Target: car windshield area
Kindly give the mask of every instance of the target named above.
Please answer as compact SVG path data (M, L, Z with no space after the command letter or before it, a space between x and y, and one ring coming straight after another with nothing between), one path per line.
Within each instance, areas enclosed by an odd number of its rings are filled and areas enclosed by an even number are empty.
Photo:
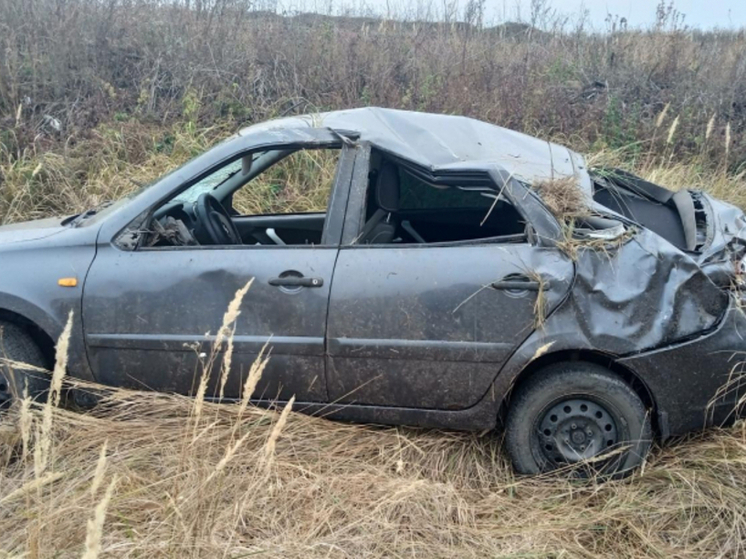
M327 215L327 206L335 179L340 153L338 147L328 148L301 149L288 147L244 154L209 171L156 210L144 243L151 247L163 247L189 245L320 245L324 243L323 233Z
M187 189L173 199L173 202L187 203L188 204L196 202L201 194L211 192L241 171L242 167L242 160L239 159L225 166L210 174Z

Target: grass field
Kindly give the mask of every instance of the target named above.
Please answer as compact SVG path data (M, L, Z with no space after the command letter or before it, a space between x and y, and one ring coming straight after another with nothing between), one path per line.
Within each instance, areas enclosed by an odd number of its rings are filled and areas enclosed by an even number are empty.
M654 451L645 468L627 480L604 483L571 481L555 476L521 480L512 474L501 448L499 433L466 434L337 424L323 419L238 406L219 406L174 396L116 391L94 412L80 413L49 405L17 404L3 422L0 452L0 528L3 534L1 557L96 557L183 557L738 557L746 554L746 425L711 431ZM89 141L66 153L50 151L3 162L2 218L9 221L74 211L130 190L204 149L228 130L224 127L201 130L147 127L134 123L96 130ZM670 187L700 185L743 206L746 187L743 175L699 171L697 166L652 158L637 171ZM589 157L595 164L625 163L624 152L603 151ZM159 146L164 136L172 139L167 154Z
M702 33L680 27L675 12L662 13L656 29L642 32L613 28L606 36L549 25L486 27L474 12L466 25L400 23L356 18L331 19L306 15L285 19L249 10L235 0L173 1L0 0L0 224L72 213L125 194L191 158L247 123L278 115L370 104L471 115L562 142L588 153L591 164L616 164L670 188L699 187L746 208L746 64L743 32ZM574 481L558 476L516 478L506 462L499 433L471 434L340 424L283 410L264 411L245 405L219 405L175 396L114 390L93 411L82 413L51 403L17 402L0 423L0 558L30 558L375 558L746 557L746 424L700 433L653 451L644 468L621 482ZM247 211L264 211L286 203L300 210L316 207L318 200L288 177L283 197L256 196L239 201ZM57 385L74 383L64 378L66 341L62 339L54 378ZM220 359L207 369L219 375Z

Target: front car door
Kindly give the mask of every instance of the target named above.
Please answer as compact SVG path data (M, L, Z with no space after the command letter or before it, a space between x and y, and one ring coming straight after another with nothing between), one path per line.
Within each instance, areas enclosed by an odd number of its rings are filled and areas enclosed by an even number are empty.
M224 394L228 398L240 397L242 384L251 365L266 343L271 357L253 398L285 401L295 394L298 401L322 402L327 400L324 366L325 331L331 280L341 234L341 218L346 204L355 151L342 145L325 145L318 139L308 146L296 142L291 146L295 153L318 147L337 150L336 166L328 175L327 206L309 214L247 216L242 212L255 197L250 189L272 189L278 200L287 194L285 186L290 173L276 172L276 165L250 181L243 191L233 192L225 199L244 244L228 246L138 246L133 250L123 250L121 243L102 240L85 285L83 311L89 360L98 380L106 384L184 393L192 391L200 371L200 362L211 350L211 342L235 293L253 278L253 283L244 298L235 325L232 366ZM209 171L200 170L196 178L174 188L159 204L188 199L216 181L210 177L231 175L222 170L226 160L237 162L235 153ZM299 232L291 240L287 231L297 230L297 223L307 223L305 240ZM213 371L209 395L214 393L219 371ZM327 143L340 139L329 136Z
M568 294L574 271L572 262L557 249L538 246L535 234L521 210L505 199L496 200L496 187L459 186L458 179L448 186L427 184L398 164L399 175L382 171L386 156L374 152L371 156L371 181L365 194L354 186L349 201L344 245L340 251L333 281L328 324L328 382L331 401L367 405L454 410L468 408L484 397L504 362ZM386 220L396 231L386 244L365 241L366 223L376 215L376 200L391 200L398 191L399 204L388 203ZM376 178L385 175L399 185L376 184ZM371 192L380 186L385 192Z

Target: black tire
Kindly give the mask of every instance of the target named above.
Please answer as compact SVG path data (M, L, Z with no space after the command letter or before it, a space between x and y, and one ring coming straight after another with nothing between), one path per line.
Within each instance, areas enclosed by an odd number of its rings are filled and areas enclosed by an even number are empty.
M28 395L35 399L45 394L49 387L50 379L49 374L33 369L37 368L46 369L47 365L42 351L29 334L19 325L5 321L0 321L0 357L15 363L11 366L4 361L0 361L0 408L7 407L14 397L19 398L23 393L24 387L28 387ZM31 368L24 368L21 364L31 365Z
M603 475L620 477L642 464L650 448L652 432L649 414L640 398L626 382L602 366L584 362L566 362L551 365L533 375L518 387L511 400L506 424L506 447L516 471L522 474L537 474L583 462L574 472L583 476Z

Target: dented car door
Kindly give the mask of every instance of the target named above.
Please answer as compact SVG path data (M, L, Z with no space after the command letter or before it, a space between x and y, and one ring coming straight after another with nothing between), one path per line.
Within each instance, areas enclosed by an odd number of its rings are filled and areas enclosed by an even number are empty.
M558 252L523 244L426 247L350 247L340 251L333 284L328 325L329 347L328 380L331 401L422 408L457 409L471 407L485 394L503 364L517 347L533 332L541 320L561 302L572 281L572 263Z

